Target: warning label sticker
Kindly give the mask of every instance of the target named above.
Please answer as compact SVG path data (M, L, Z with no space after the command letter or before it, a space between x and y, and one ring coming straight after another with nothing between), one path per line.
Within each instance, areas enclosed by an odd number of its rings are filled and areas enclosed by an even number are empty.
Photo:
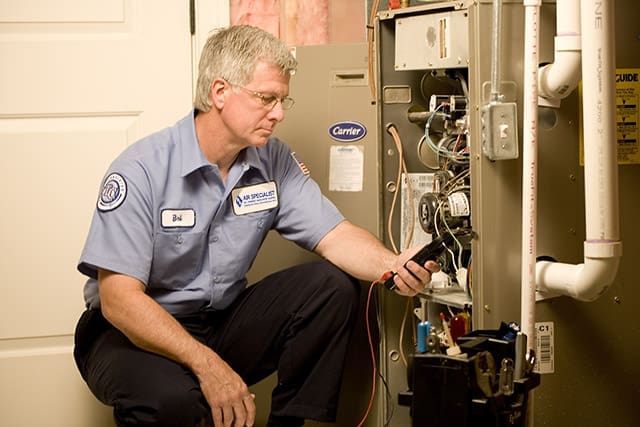
M640 69L625 69L616 69L616 112L618 155L618 164L635 164L640 163L640 147L638 139L638 126L640 94Z

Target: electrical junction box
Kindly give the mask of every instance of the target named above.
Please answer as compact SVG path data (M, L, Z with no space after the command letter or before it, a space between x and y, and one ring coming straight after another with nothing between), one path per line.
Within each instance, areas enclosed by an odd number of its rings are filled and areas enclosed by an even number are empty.
M454 11L449 12L412 16L395 20L395 62L394 66L396 71L409 70L442 69L453 68L463 68L468 66L469 55L468 50L468 19L466 11Z
M492 102L483 106L481 110L481 121L482 149L484 154L491 160L501 160L514 159L518 158L517 106L515 102Z

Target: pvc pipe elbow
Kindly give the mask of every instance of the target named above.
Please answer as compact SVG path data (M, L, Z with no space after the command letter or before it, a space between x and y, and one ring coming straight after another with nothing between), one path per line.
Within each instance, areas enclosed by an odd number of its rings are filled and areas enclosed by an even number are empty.
M612 284L617 273L620 257L598 258L585 256L583 264L568 264L544 261L536 262L536 281L539 291L557 295L564 295L582 301L594 301L607 291Z
M581 51L562 51L556 53L555 62L544 66L539 69L538 77L539 95L544 98L549 99L563 99L570 95L577 86L581 76Z

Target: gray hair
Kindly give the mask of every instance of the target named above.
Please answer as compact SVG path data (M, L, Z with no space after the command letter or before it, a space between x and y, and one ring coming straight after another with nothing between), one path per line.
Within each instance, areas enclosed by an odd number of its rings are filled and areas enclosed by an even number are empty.
M205 112L209 111L212 105L209 95L213 80L220 77L231 83L239 85L245 85L252 79L256 66L260 62L266 62L280 68L283 75L287 73L294 74L297 67L297 62L287 46L280 40L271 34L256 27L245 25L238 25L216 30L208 39L202 51L199 64L198 77L194 105L196 109Z

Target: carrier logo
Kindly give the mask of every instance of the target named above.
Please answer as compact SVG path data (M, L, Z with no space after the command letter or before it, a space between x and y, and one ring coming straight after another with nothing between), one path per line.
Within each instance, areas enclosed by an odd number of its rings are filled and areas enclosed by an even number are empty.
M329 129L329 135L334 139L338 141L345 142L351 142L356 141L362 138L366 135L366 128L361 124L357 122L344 121L333 124Z

